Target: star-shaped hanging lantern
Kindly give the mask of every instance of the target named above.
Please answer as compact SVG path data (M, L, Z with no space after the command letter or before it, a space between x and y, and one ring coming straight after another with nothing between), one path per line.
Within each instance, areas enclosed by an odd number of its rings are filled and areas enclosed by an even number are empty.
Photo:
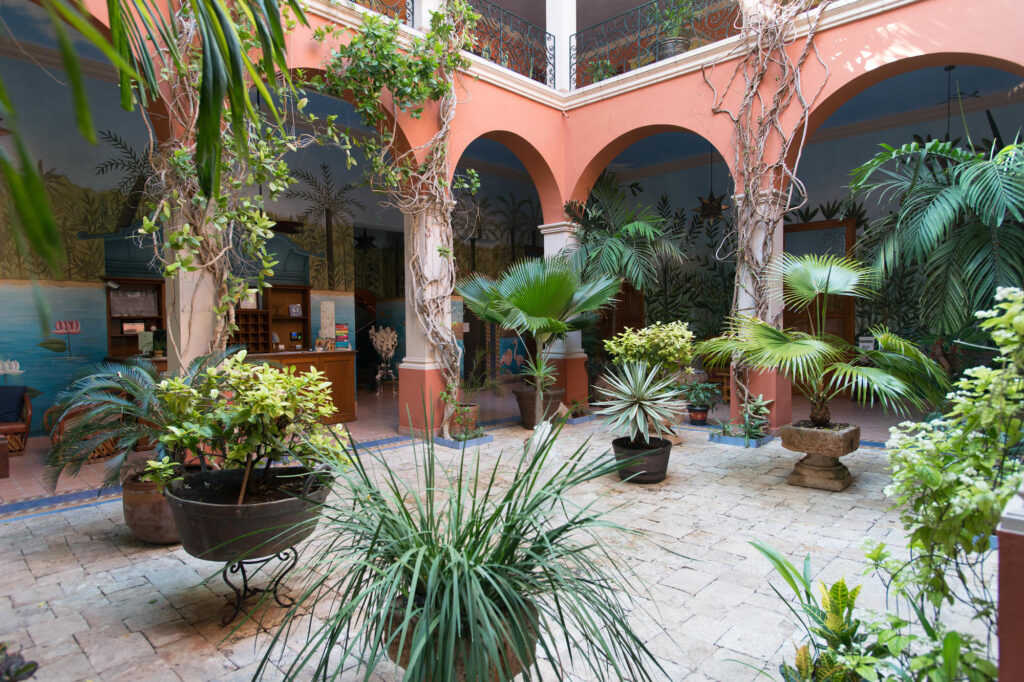
M708 197L698 197L701 205L695 209L698 212L700 221L705 221L709 223L722 219L724 212L731 207L724 203L725 194L717 196L710 190Z
M367 251L374 248L375 240L373 236L369 236L365 228L362 235L356 236L355 241L355 249L361 251Z

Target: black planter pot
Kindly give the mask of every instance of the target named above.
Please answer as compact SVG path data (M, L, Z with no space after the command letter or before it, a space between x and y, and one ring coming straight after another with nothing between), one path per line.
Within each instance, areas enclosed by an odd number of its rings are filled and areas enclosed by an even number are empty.
M168 485L165 492L183 548L192 556L209 561L227 562L273 556L307 538L315 528L321 506L326 500L330 488L318 481L313 481L305 497L291 497L267 502L248 504L220 504L184 499L176 495L187 481L192 486L201 486L205 483L241 483L244 469L199 472L185 476L185 481L174 481ZM311 475L303 466L271 469L271 474L278 479L304 474Z
M656 45L656 58L658 61L682 54L688 51L690 47L691 38L687 37L673 37L671 38L664 38L658 41Z
M693 425L698 425L702 426L707 424L707 419L709 408L705 406L687 406L690 422Z
M648 446L641 448L633 448L629 437L621 437L612 441L614 455L618 461L626 461L642 455L642 459L630 465L619 470L620 479L628 479L634 483L657 483L662 481L666 478L669 459L672 445L668 440L657 438L652 438Z
M531 386L520 386L512 389L520 409L522 428L533 429L537 424L535 417L536 389ZM544 405L543 420L550 420L555 414L565 395L565 388L552 388L544 391L543 399Z

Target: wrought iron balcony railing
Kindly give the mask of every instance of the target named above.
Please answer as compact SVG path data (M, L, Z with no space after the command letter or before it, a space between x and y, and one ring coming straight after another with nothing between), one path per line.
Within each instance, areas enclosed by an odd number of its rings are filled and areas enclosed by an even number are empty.
M414 12L414 0L352 0L355 4L362 6L411 26L413 22Z
M737 0L692 0L692 13L690 18L679 23L678 9L686 0L654 0L572 35L570 42L571 88L581 87L640 67L737 34L738 4Z
M551 87L555 87L555 39L552 34L488 0L468 0L468 2L481 17L476 26L476 44L472 51L486 59Z

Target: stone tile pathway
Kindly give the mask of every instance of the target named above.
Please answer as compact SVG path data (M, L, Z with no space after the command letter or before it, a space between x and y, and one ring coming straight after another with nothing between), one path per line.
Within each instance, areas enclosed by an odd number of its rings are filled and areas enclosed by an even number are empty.
M688 430L674 449L667 481L649 486L623 484L612 478L591 483L577 491L581 499L599 498L601 505L618 505L612 519L645 535L612 537L612 545L646 585L633 616L636 627L663 664L667 680L755 680L758 674L745 664L774 671L799 638L786 609L770 590L771 567L747 542L753 539L767 542L797 561L810 552L817 578L829 581L845 576L851 583L865 583L861 604L881 609L884 596L876 580L864 577L860 541L867 536L901 545L903 535L881 491L887 481L883 451L863 448L845 459L855 476L854 486L839 494L789 487L784 480L796 457L774 441L756 451L708 443L705 432ZM220 625L229 590L219 579L219 565L189 557L180 547L154 547L135 540L124 525L119 502L107 500L83 507L0 522L0 637L41 664L38 679L59 682L65 680L250 680L268 638L264 631L278 612L268 611L262 624L249 620L235 630ZM593 423L565 428L556 447L564 456L592 437L591 448L605 448L610 437ZM528 432L514 426L494 431L495 441L481 449L485 464L520 447ZM412 448L404 444L382 453L392 468L408 474L414 459ZM393 667L379 668L376 680L400 679ZM357 661L352 661L344 680L363 679ZM276 668L265 679L282 679Z

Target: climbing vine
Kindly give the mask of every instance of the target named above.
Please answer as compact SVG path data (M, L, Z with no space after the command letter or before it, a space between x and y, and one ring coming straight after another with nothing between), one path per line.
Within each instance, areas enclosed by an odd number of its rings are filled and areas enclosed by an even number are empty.
M807 133L809 115L823 91L830 73L814 42L824 9L831 0L746 0L740 3L737 47L718 62L703 68L703 78L713 94L713 113L727 117L732 123L733 168L736 198L733 242L736 264L732 313L749 314L776 324L781 323L781 310L773 310L766 273L773 255L775 235L786 212L800 209L806 202L806 191L796 173ZM809 59L820 65L822 73L816 84L806 83L804 69ZM747 394L743 368L734 363L742 400ZM723 82L714 76L721 63L733 64L733 70ZM806 28L798 30L799 21L806 21Z
M386 205L396 208L412 221L406 252L412 280L413 308L442 371L446 387L457 386L461 353L449 321L455 278L451 216L454 203L448 147L458 99L456 90L459 74L470 66L462 51L473 46L472 31L478 16L464 0L447 0L433 16L426 34L405 43L400 35L400 23L367 13L360 27L343 29L331 28L317 31L316 38L337 40L325 65L325 75L311 78L309 83L323 92L348 99L365 122L377 131L356 141L369 161L368 176L371 189L386 196ZM396 119L399 112L421 119L428 103L437 103L437 131L424 145L409 146L399 137ZM474 187L479 181L473 173L462 181ZM445 425L451 410L446 408Z

